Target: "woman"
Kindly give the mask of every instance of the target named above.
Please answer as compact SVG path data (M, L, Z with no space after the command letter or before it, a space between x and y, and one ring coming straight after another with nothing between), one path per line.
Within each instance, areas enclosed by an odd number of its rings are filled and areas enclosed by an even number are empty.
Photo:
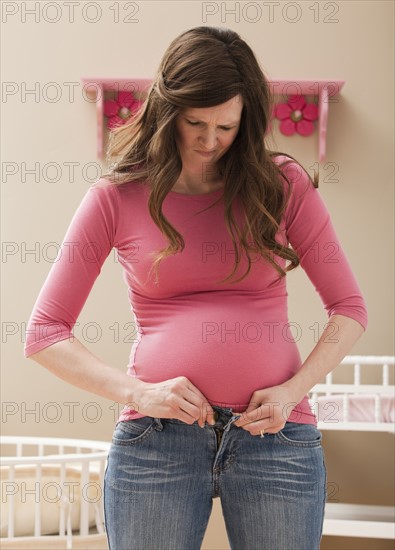
M61 252L74 243L72 262L66 253L54 264L39 296L29 322L25 354L70 383L124 405L114 431L105 477L104 502L109 549L200 549L215 497L220 498L231 548L278 550L319 549L326 496L326 469L317 418L309 406L307 392L336 367L367 327L367 312L364 299L336 235L326 207L310 177L291 156L267 151L264 140L273 102L266 79L250 47L232 29L199 27L186 31L172 41L164 55L142 109L130 123L113 131L110 144L111 171L89 188L68 229ZM76 339L67 340L106 258L114 246L118 252L140 336L132 347L126 375L104 363ZM330 321L304 364L289 329L285 274L301 264L322 300Z

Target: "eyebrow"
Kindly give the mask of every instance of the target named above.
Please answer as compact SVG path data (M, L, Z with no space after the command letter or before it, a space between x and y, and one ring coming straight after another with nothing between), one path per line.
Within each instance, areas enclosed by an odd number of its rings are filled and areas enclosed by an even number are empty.
M232 121L234 122L229 122L220 124L219 126L227 126L236 125L240 122L238 121ZM196 120L197 122L201 122L205 123L205 122L198 119L193 115L189 115L185 114L184 116L187 118L192 118Z

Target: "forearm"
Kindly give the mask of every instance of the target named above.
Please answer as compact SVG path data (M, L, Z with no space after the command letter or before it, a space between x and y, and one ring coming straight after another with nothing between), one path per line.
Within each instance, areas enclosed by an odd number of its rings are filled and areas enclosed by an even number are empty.
M283 385L290 387L297 397L298 403L318 383L324 380L325 376L335 368L349 352L353 347L356 341L360 338L364 331L362 325L353 319L342 315L332 315L323 333L318 342L297 373Z
M75 336L72 342L66 339L58 342L28 357L46 368L56 376L73 385L87 391L121 404L133 403L137 405L137 397L138 391L145 383L129 376L108 365L88 350Z

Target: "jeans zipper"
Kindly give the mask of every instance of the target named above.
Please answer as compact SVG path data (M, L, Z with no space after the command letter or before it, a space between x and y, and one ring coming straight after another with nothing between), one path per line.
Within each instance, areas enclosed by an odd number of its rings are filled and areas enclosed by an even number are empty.
M214 428L216 434L217 440L217 444L218 450L220 445L222 439L223 433L224 430L223 430L219 428ZM234 415L231 420L231 424L232 423L236 421L242 416L240 415Z
M218 429L219 428L214 428L217 438L217 448L219 448L221 442L222 436L222 430Z

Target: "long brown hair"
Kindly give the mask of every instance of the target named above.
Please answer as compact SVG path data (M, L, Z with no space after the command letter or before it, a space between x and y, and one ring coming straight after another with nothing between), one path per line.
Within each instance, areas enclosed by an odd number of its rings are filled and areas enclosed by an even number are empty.
M129 122L111 131L106 159L111 163L110 171L102 177L117 185L133 181L148 181L150 190L148 205L152 219L169 241L169 245L154 254L153 267L157 277L159 263L168 256L183 251L185 244L182 235L171 225L162 212L162 203L181 173L182 165L175 138L175 118L187 107L201 108L219 105L240 94L244 102L238 133L231 146L217 162L218 176L225 182L223 198L225 206L224 220L232 240L236 256L233 271L223 282L228 281L236 271L240 260L235 234L248 260L248 271L235 282L245 279L251 268L250 251L259 254L268 260L281 276L299 265L299 259L295 251L279 243L274 239L290 196L285 197L281 176L290 184L289 180L279 167L293 161L287 160L278 166L271 158L284 153L266 150L265 137L274 102L268 82L252 50L236 32L227 28L200 26L183 32L169 44L141 108ZM236 196L240 197L245 216L245 225L242 233L235 222L231 204ZM291 262L284 270L272 258L273 253ZM314 183L303 167L312 185L318 188L318 174L314 175ZM247 233L251 240L247 242Z

